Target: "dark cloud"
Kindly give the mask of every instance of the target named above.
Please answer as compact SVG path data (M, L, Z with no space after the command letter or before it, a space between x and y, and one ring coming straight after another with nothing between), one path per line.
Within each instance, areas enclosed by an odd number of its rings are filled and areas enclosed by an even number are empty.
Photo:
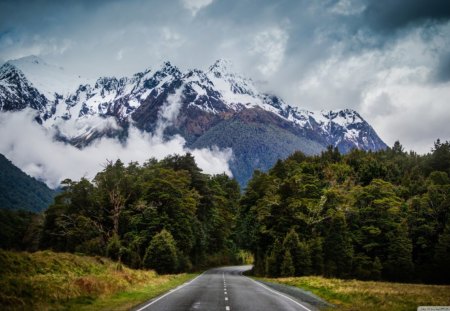
M377 130L389 140L393 128L386 120L401 118L403 102L408 102L412 117L404 121L412 123L423 107L431 107L436 114L428 113L422 121L437 135L444 130L433 123L434 115L442 115L450 123L445 105L438 99L448 95L450 76L450 6L448 0L330 0L318 1L296 0L172 0L110 0L0 0L0 61L35 54L82 76L95 77L107 75L130 75L148 68L156 68L167 59L182 69L193 68L205 69L218 58L227 58L233 62L235 70L263 83L259 87L277 94L293 105L308 109L331 109L345 107L357 109L370 121L374 121ZM423 87L427 90L411 98L407 95ZM434 87L440 88L437 96Z
M369 2L364 14L364 18L369 22L369 25L376 29L385 32L395 31L396 30L404 27L418 24L428 20L437 21L446 21L450 19L450 4L448 0L374 0Z

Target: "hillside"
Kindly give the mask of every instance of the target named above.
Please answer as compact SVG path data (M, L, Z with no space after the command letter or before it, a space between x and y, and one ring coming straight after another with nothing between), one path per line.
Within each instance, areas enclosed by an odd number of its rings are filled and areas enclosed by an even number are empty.
M4 156L0 153L0 208L11 209L15 210L20 209L36 212L40 212L47 208L52 201L55 194L55 191L47 187L44 183L29 176L18 168Z
M0 304L3 310L39 310L60 309L64 307L64 310L111 310L112 306L116 310L126 310L146 300L156 296L190 279L194 276L187 274L159 276L153 271L135 270L124 267L108 259L47 251L32 253L19 253L0 250L0 286L2 290L0 294Z

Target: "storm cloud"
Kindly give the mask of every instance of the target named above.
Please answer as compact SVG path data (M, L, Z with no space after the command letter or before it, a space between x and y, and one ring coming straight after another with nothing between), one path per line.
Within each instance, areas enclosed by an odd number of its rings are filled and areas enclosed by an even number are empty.
M385 31L392 31L409 26L419 25L424 22L430 21L435 22L446 22L450 17L450 6L447 0L429 0L425 1L421 0L381 0L377 1L369 1L363 16L368 20L370 26L378 30Z
M194 68L205 69L219 58L230 59L236 70L254 79L261 89L279 95L289 104L310 110L345 108L356 108L390 146L398 139L409 149L422 153L428 152L437 138L450 140L450 115L445 98L450 98L450 7L446 0L377 0L328 0L324 1L264 0L231 1L225 0L190 0L168 1L157 0L101 1L0 0L0 62L33 54L43 57L47 62L63 66L68 70L87 77L110 76L128 76L148 68L156 68L167 59L183 69Z

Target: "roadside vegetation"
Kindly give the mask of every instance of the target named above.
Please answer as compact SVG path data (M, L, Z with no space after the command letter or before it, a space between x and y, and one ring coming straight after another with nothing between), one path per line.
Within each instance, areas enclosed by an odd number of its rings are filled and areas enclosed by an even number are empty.
M65 180L61 192L55 199L54 203L46 210L39 243L40 248L64 252L76 252L92 255L105 256L134 268L153 269L160 273L176 273L204 267L238 263L238 250L233 236L240 192L238 183L224 174L211 176L201 172L191 154L182 156L174 155L161 160L151 159L142 165L135 163L124 164L119 160L107 163L104 169L96 175L92 182L84 178L79 181Z
M18 211L0 212L0 248L18 251L24 250L36 253L1 252L0 265L1 281L0 304L7 306L77 305L104 306L107 310L126 301L144 301L148 295L157 294L192 277L182 273L223 265L254 263L253 275L276 278L285 277L322 276L327 278L294 278L305 287L320 283L315 290L324 290L326 299L334 299L345 308L347 302L360 299L364 302L389 306L398 300L399 308L408 308L425 300L413 300L427 295L430 288L439 293L441 287L427 287L381 283L352 283L351 279L411 283L450 284L450 143L437 140L431 153L423 155L405 151L398 141L392 148L376 152L354 150L342 156L336 148L330 147L319 155L307 156L299 152L279 161L267 172L256 171L242 194L237 182L225 174L210 176L201 171L190 154L169 156L161 160L151 159L142 164L134 163L110 162L91 180L65 180L53 203L41 214ZM115 304L108 305L112 296Z
M173 288L193 278L196 274L160 275L151 270L133 270L103 257L91 257L65 253L56 253L49 251L41 251L33 253L4 251L0 249L0 305L2 310L126 310Z
M437 141L431 153L426 155L419 155L413 152L406 153L398 142L391 148L376 152L354 150L343 156L336 148L331 148L317 156L307 156L298 152L279 162L268 172L255 172L240 200L237 229L238 245L254 254L255 260L254 274L261 276L279 277L319 275L344 279L375 280L416 283L450 283L450 143Z
M355 311L359 310L374 311L416 311L418 306L446 306L450 305L450 286L436 285L409 284L385 282L335 279L328 279L323 277L313 276L308 277L268 278L261 279L265 281L283 284L298 287L304 290L310 291L335 306L329 310L336 310Z

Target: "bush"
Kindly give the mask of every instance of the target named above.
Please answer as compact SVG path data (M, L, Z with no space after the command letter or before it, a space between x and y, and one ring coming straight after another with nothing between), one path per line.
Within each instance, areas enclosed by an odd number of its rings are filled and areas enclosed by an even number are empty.
M146 251L144 258L144 267L156 270L158 273L162 274L173 273L177 271L178 265L177 250L175 242L171 233L164 229L160 233L156 234L152 239Z

